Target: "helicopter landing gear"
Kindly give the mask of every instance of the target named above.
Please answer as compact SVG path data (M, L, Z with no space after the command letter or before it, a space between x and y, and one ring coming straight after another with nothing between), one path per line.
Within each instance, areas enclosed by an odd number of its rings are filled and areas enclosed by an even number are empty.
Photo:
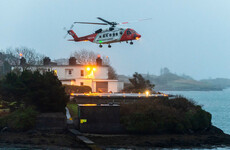
M109 43L108 48L111 48L111 45Z
M133 42L131 40L130 45L133 45Z
M102 48L103 47L100 43L99 47Z

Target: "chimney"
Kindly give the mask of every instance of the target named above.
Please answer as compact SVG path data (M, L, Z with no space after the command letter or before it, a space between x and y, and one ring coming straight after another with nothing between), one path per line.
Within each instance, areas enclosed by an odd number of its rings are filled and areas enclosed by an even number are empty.
M74 57L70 57L69 60L69 65L76 65L76 58Z
M20 60L20 65L22 66L26 64L26 60L23 56Z
M100 56L99 54L96 60L96 65L98 66L102 66L102 60Z
M50 64L51 61L49 57L45 57L43 60L43 65L50 65Z

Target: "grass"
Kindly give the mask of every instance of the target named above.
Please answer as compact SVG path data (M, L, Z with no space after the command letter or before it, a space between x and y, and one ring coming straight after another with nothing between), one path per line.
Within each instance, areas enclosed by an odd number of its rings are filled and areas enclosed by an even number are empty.
M33 128L36 122L36 117L38 113L39 112L35 111L33 107L29 107L25 109L20 109L13 112L7 115L0 117L0 128L7 127L8 127L12 130L19 131L24 131Z
M9 113L10 111L10 109L8 108L4 108L6 109L0 109L0 113L5 113L5 112Z
M78 105L77 104L69 103L68 102L67 107L69 110L70 114L72 118L78 117Z

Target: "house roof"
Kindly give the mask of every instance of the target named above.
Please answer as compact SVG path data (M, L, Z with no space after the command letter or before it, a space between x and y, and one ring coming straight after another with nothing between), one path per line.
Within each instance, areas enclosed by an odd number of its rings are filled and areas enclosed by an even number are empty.
M94 65L89 65L91 64L87 65L83 65L79 64L73 65L28 65L27 63L27 67L76 67L80 66L78 67L83 66L90 66L105 67L109 67L109 65L100 65L102 66ZM20 67L22 66L19 65L13 65L13 67L17 67L15 66Z

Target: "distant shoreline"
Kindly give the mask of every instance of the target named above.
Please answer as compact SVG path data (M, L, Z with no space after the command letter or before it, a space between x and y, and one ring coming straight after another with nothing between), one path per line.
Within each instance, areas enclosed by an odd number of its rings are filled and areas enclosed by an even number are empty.
M226 89L217 90L178 90L180 89L174 90L176 89L172 90L168 89L169 90L161 90L155 89L155 90L160 92L163 91L192 91L190 92L195 91L202 91L206 92L207 91L207 92L212 91L222 91Z

